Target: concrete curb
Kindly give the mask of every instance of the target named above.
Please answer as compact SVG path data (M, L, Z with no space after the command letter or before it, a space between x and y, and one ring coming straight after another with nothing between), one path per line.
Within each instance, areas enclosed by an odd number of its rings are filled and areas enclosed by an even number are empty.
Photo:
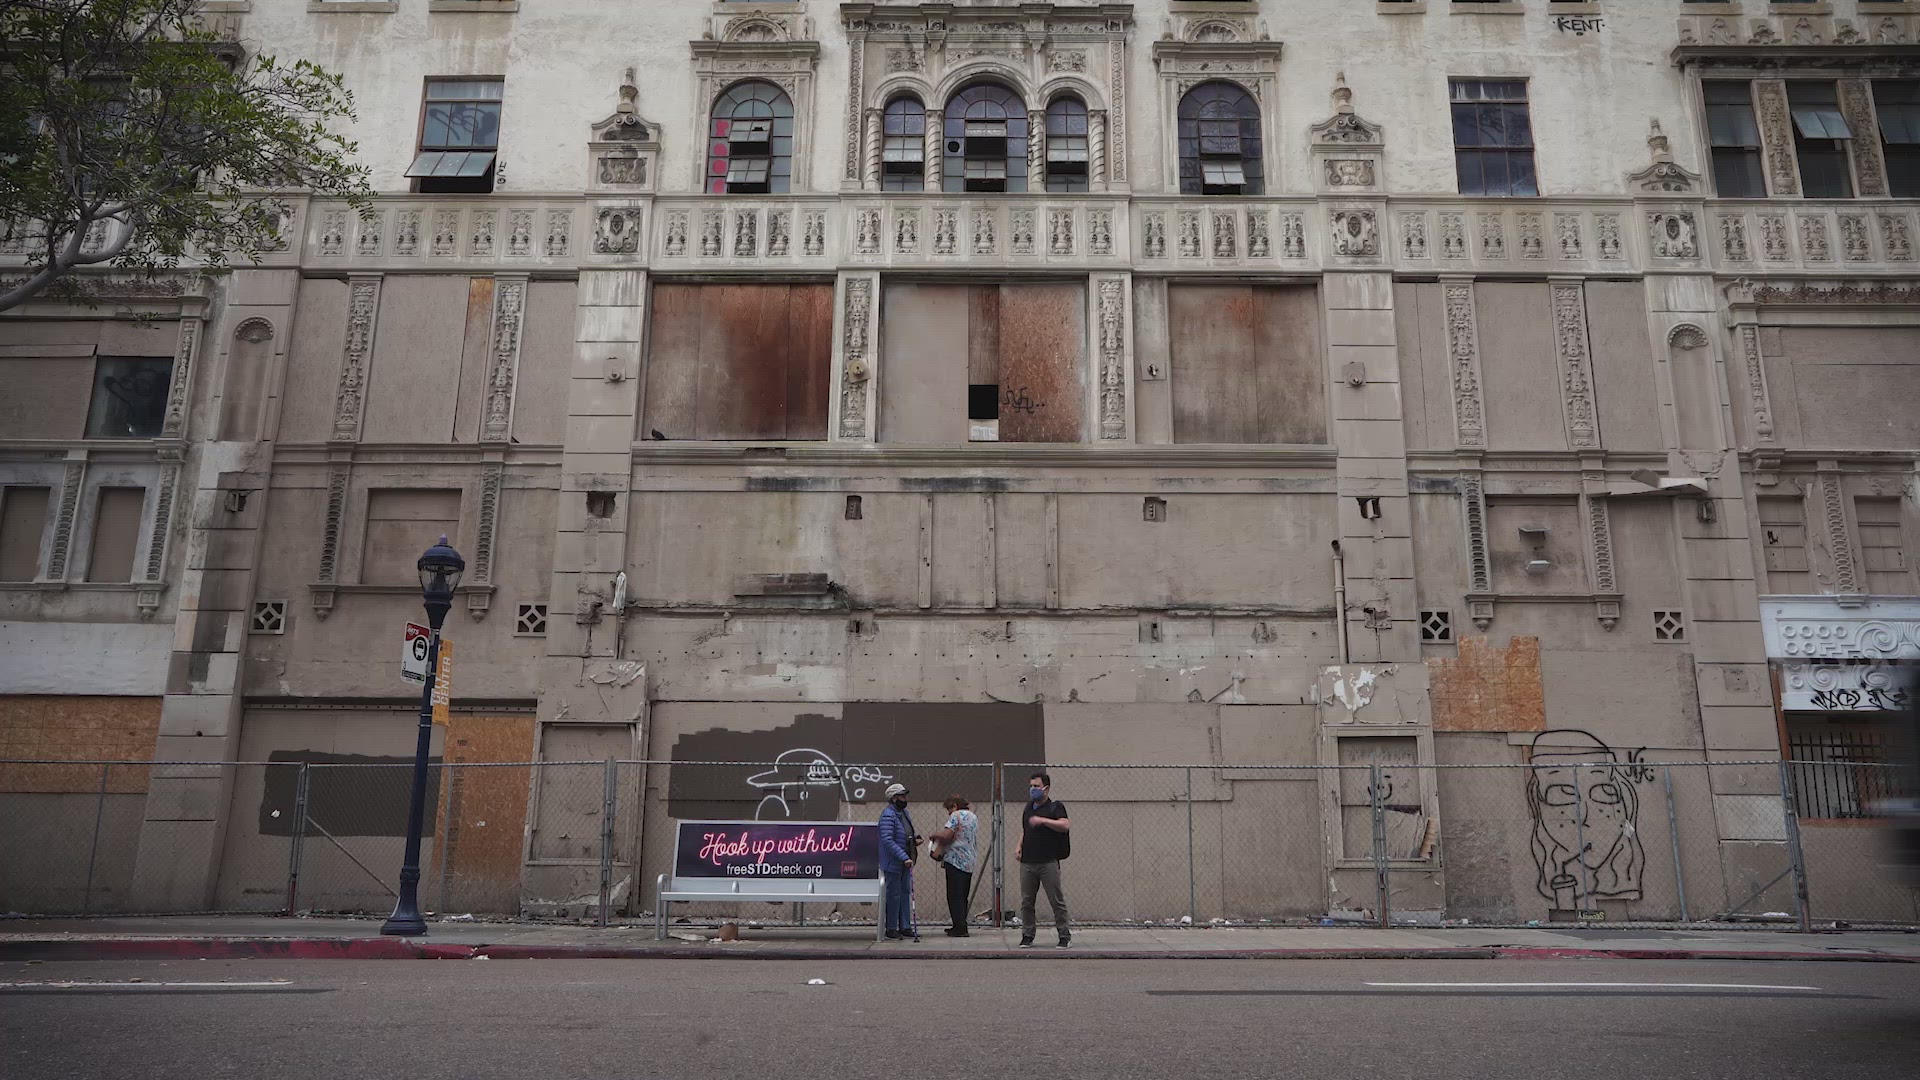
M919 951L909 948L884 951L844 949L734 948L697 945L649 947L487 944L445 944L386 937L345 939L231 938L86 938L0 941L0 961L55 961L179 959L386 960L563 959L954 960L1002 959L1157 960L1293 959L1298 960L1400 960L1583 959L1920 963L1920 957L1864 952L1506 947L1192 950L1143 951L1079 948L1063 952L1052 947L1027 951L996 949Z

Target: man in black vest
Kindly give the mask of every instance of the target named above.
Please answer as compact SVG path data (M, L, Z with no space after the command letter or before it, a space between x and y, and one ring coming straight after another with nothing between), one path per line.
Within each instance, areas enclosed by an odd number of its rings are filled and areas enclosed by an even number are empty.
M1071 936L1068 910L1062 888L1061 863L1070 853L1070 822L1066 805L1050 798L1050 775L1037 771L1029 777L1029 800L1022 812L1022 831L1015 855L1020 864L1022 948L1033 948L1036 926L1036 901L1038 892L1044 885L1058 934L1058 948L1068 948Z

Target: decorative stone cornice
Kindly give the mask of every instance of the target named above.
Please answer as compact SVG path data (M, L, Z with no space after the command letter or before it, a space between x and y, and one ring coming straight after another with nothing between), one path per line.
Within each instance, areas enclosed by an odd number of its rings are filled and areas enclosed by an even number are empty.
M1788 305L1811 306L1855 305L1920 305L1920 281L1836 281L1832 282L1802 281L1779 284L1758 282L1743 277L1728 284L1724 289L1731 305Z

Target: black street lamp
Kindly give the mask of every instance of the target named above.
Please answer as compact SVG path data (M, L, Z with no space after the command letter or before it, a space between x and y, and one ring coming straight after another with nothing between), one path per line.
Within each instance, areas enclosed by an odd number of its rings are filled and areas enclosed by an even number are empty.
M438 678L442 626L465 567L463 558L448 543L444 534L416 563L431 631L427 678L422 694L405 851L396 908L381 929L382 935L415 936L428 932L417 901L427 772L432 732L433 695Z

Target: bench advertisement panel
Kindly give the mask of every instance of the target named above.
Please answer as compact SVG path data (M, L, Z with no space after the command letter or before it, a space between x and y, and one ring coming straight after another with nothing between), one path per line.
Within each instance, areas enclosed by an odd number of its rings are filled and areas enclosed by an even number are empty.
M878 825L870 822L822 822L678 821L674 876L681 879L724 878L877 881L880 875Z

